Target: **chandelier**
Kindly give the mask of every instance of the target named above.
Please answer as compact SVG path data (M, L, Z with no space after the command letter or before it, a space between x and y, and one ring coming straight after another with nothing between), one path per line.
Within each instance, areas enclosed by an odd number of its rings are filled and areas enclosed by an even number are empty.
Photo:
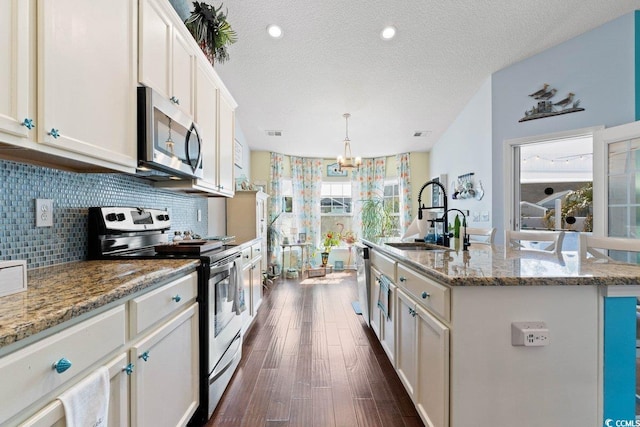
M361 157L353 157L351 152L350 141L348 135L348 120L350 116L349 112L342 115L345 119L346 125L346 135L344 141L344 155L337 157L338 169L340 172L344 169L359 169L362 163Z

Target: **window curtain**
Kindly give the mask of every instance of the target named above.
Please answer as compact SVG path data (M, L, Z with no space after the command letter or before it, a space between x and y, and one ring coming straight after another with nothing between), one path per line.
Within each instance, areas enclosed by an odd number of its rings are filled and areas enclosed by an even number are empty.
M411 221L411 210L412 206L411 193L410 164L410 153L404 153L396 155L397 174L398 178L399 202L399 217L400 235L404 235Z
M320 209L321 195L322 173L323 161L320 159L295 157L291 156L291 172L293 192L293 211L295 218L294 224L297 229L297 233L306 233L307 238L315 247L319 246L321 237L320 234L321 224ZM292 236L294 239L298 236Z
M363 200L375 198L383 198L384 192L384 183L386 172L386 158L375 158L363 159L363 163L358 170L352 170L352 181L353 209L356 216L353 222L354 233L359 237L363 237L361 213Z
M282 269L281 260L281 251L279 235L282 231L279 226L279 222L283 204L282 182L284 169L283 155L278 153L270 152L270 193L268 213L268 255L269 273L276 274ZM277 266L275 270L270 269L272 265Z

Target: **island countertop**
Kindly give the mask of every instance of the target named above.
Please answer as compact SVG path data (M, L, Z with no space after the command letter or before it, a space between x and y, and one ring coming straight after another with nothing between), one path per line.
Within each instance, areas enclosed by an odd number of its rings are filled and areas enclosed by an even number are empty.
M452 249L441 251L417 250L403 250L384 244L395 240L380 239L375 241L363 240L364 244L446 285L453 286L523 286L578 285L640 285L640 265L592 259L580 261L578 252L563 252L557 255L538 251L505 251L505 247L498 245L472 244L467 252L455 247L458 242L452 242Z
M115 260L81 261L62 264L35 269L28 271L28 287L26 291L6 296L0 297L0 349L36 334L96 309L177 276L194 271L199 264L199 260L180 259L154 259L150 260Z

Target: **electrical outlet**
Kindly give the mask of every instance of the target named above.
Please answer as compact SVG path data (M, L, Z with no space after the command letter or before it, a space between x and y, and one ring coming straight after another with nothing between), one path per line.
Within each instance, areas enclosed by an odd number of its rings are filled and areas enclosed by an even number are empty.
M53 199L36 199L35 213L36 227L53 227Z
M511 330L512 346L545 346L549 344L549 331L545 323L540 321L534 321L532 322L513 322L511 325Z
M201 209L197 209L197 222L201 222L202 218L202 214Z

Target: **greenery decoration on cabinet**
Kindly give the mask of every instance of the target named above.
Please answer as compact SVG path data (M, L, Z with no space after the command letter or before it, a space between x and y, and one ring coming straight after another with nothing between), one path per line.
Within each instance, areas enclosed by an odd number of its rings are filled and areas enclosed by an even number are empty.
M213 66L214 60L223 63L229 59L229 55L227 51L227 46L237 41L237 34L232 28L230 24L227 20L228 11L222 12L222 2L218 8L203 2L193 2L194 9L189 17L185 20L185 24Z

